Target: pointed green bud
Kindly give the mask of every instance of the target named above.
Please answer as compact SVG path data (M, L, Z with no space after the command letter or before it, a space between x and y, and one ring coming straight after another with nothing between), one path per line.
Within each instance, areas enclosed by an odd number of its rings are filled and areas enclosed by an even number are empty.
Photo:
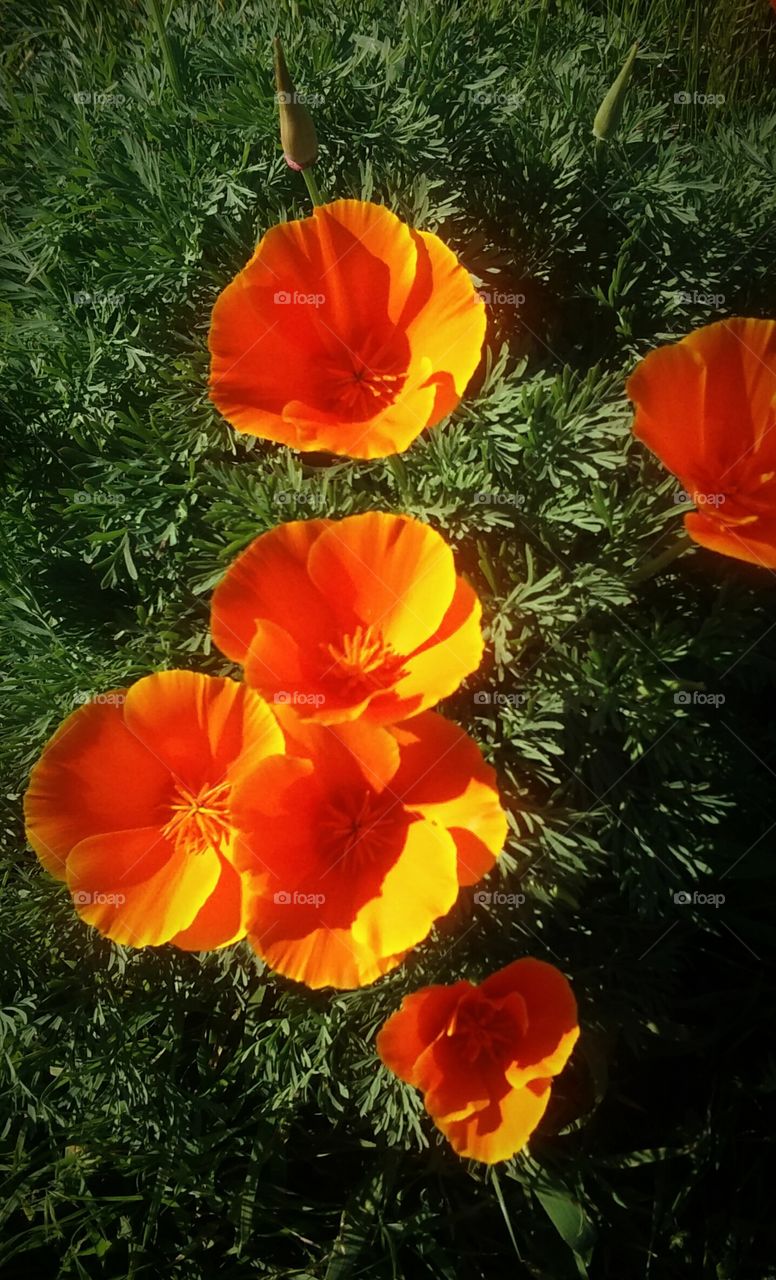
M273 44L276 97L279 108L281 142L286 161L293 170L302 171L314 164L318 154L317 136L312 119L302 100L302 96L297 92L289 75L280 40L275 36Z
M638 50L638 44L634 43L619 74L606 95L595 117L593 124L593 133L598 140L606 140L613 134L619 123L622 113L627 89Z

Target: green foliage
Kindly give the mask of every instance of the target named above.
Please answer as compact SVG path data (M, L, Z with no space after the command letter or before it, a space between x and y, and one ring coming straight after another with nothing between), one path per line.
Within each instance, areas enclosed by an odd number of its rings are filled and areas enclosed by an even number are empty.
M722 314L767 314L776 254L776 43L768 3L545 0L294 2L282 16L269 0L110 6L87 0L5 11L2 266L2 601L3 908L0 940L1 1272L84 1278L405 1277L773 1277L768 1140L776 1077L768 1036L771 1020L773 711L775 599L771 575L697 550L638 586L632 579L680 530L676 483L630 437L624 377L644 350ZM208 955L123 951L86 929L25 847L19 809L27 771L56 725L84 697L173 664L219 673L233 670L208 644L208 594L237 549L280 520L374 508L411 512L443 530L484 602L489 642L485 666L444 708L476 737L499 772L512 829L502 868L484 888L526 895L520 908L481 901L471 890L402 968L360 993L312 994L269 975L243 945ZM209 307L267 227L308 210L304 186L278 153L270 41L279 33L298 87L316 93L323 192L377 199L446 239L493 298L487 360L455 416L394 462L319 464L234 435L205 396ZM585 1031L530 1150L492 1174L456 1160L430 1127L417 1097L376 1063L373 1034L406 993L427 982L476 979L523 953L551 959L572 978ZM596 149L592 119L634 39L640 50L617 135ZM721 908L673 901L692 891L726 894Z

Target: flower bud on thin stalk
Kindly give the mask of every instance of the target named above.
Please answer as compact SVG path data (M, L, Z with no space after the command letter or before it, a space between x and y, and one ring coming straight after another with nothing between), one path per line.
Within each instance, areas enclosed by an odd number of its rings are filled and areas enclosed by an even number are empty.
M322 204L322 199L313 175L310 171L318 157L318 142L313 120L299 97L289 74L280 40L276 36L273 41L274 69L276 96L279 108L280 133L284 156L289 167L302 173L314 204Z
M607 93L595 117L593 124L593 133L598 141L607 141L616 130L621 118L626 94L639 44L634 43L619 74Z

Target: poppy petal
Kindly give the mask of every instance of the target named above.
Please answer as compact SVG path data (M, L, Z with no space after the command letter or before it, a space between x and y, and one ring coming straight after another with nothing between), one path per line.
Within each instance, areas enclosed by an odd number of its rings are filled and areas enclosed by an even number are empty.
M431 301L409 322L407 331L414 359L407 382L413 386L413 374L436 385L436 401L427 426L433 426L456 407L479 363L486 329L485 307L468 273L461 265L452 251L436 236L425 232L415 232L420 249L419 260L426 254L431 275ZM421 360L434 371L430 376L420 364Z
M456 900L459 888L456 873L456 851L454 843L448 832L427 822L417 822L408 825L403 849L383 880L379 896L368 900L359 912L353 924L352 933L355 940L379 955L403 952L423 941L435 920L446 914Z
M750 446L760 450L776 422L776 322L734 317L693 331L684 340L688 348L702 359L706 372L703 435L702 444L705 452L723 468L734 467ZM776 458L776 436L770 436L768 452L771 458Z
M549 1102L551 1087L551 1080L534 1080L522 1089L511 1089L497 1102L463 1119L438 1121L438 1126L459 1155L489 1164L493 1164L510 1158L524 1147L542 1118Z
M172 791L170 773L150 750L126 729L123 717L124 692L115 692L78 709L61 724L32 770L24 804L28 839L45 868L59 879L65 879L65 861L73 846L96 832L138 828L149 823Z
M554 965L532 958L522 958L489 977L481 984L480 991L491 999L506 996L516 991L525 1001L527 1012L527 1028L519 1045L514 1064L507 1069L507 1077L513 1086L521 1087L531 1080L559 1074L567 1062L579 1034L576 999L566 978Z
M687 533L696 543L718 553L770 569L776 569L776 513L773 519L756 519L750 523L737 526L725 524L709 518L701 512L692 512L685 516L684 523Z
M483 759L477 744L460 728L437 713L429 711L393 727L401 752L401 765L391 784L394 792L408 809L449 830L458 847L460 884L473 884L491 869L504 844L507 832L506 816L499 801L495 771Z
M405 674L390 692L375 696L370 705L370 720L398 721L417 714L455 692L463 679L477 669L482 659L484 643L481 627L481 604L476 594L466 581L459 576L452 602L438 630L404 662Z
M214 889L188 927L170 938L171 943L180 949L192 951L201 951L217 949L235 942L246 936L246 897L242 877L223 857L220 862L220 874Z
M410 518L378 512L370 512L339 524L332 523L312 548L308 561L310 575L322 593L341 609L340 601L347 602L341 620L343 628L350 626L353 614L365 625L378 627L385 641L401 654L411 653L438 629L453 599L456 581L452 551L443 538L428 526Z
M223 779L246 745L255 751L261 744L266 754L284 751L283 735L271 711L256 692L229 678L211 677L188 671L170 670L141 679L128 690L124 710L126 727L165 768L194 791Z
M77 910L84 920L115 941L135 947L161 945L189 926L216 886L219 878L220 860L214 851L206 849L196 856L179 855L157 829L146 828L94 836L84 840L72 851L67 863L67 878Z
M378 1033L376 1043L378 1053L385 1065L404 1081L423 1089L427 1087L418 1070L419 1059L444 1030L454 1009L462 995L474 989L466 979L449 986L436 985L423 988L404 998L400 1007L383 1025Z
M249 936L254 949L274 971L313 989L328 987L347 990L369 985L398 965L403 958L403 953L389 956L377 955L367 946L357 941L347 928L312 927L306 912L300 921L293 919L299 908L289 907L288 913L281 918L277 910L271 910L267 904L260 904L256 912Z
M298 642L311 636L330 638L331 620L329 607L311 581L307 571L307 559L311 548L330 523L326 520L287 522L257 537L229 567L213 594L211 610L211 630L214 641L220 650L236 662L244 662L253 641L257 622L269 620L285 631Z
M697 488L698 470L703 448L703 419L706 374L701 356L685 343L679 342L650 352L631 375L626 384L626 393L637 408L632 432L661 459L666 467L685 482L690 489Z

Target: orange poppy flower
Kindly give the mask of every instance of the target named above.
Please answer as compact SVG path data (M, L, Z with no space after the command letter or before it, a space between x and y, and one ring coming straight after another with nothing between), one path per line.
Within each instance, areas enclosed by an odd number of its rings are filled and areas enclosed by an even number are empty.
M219 947L245 935L246 901L242 882L232 863L233 829L229 806L230 792L240 765L284 750L283 734L270 710L254 691L233 681L184 671L168 671L141 679L126 691L114 692L78 709L62 723L33 769L24 803L28 839L46 869L69 886L77 911L84 920L115 941L137 947L171 942L188 951Z
M405 516L373 512L336 521L326 519L286 523L257 538L230 567L213 595L211 626L214 641L227 656L244 665L246 680L272 702L292 704L298 715L331 724L364 716L375 722L395 722L427 708L455 690L463 678L477 668L482 657L481 608L475 592L455 572L452 551L443 538L425 524Z
M492 867L506 836L506 822L498 800L494 771L484 762L477 746L462 730L432 711L389 729L360 720L333 727L300 721L288 707L278 712L287 738L287 755L261 761L243 775L233 792L232 809L244 838L236 842L235 865L250 878L254 904L248 934L254 949L275 971L313 987L353 988L366 985L397 965L407 951L426 938L435 920L452 908L461 884L473 883Z
M426 1110L458 1154L490 1164L510 1158L524 1146L542 1118L550 1097L552 1078L562 1070L579 1035L576 1002L567 980L553 965L530 958L517 960L476 986L465 980L450 986L428 986L405 998L399 1010L388 1019L377 1035L378 1056L399 1078L423 1091Z
M700 328L676 343L652 351L638 366L627 382L627 393L636 406L634 432L678 478L698 510L685 515L685 530L698 543L717 552L771 568L776 567L776 412L776 321L734 318Z
M340 200L315 208L311 217L274 226L265 234L247 265L219 295L213 310L209 340L211 354L210 395L217 408L237 430L307 451L324 451L368 460L404 451L424 428L435 425L457 406L478 363L485 334L485 310L469 276L437 236L411 229L387 208L358 200Z

